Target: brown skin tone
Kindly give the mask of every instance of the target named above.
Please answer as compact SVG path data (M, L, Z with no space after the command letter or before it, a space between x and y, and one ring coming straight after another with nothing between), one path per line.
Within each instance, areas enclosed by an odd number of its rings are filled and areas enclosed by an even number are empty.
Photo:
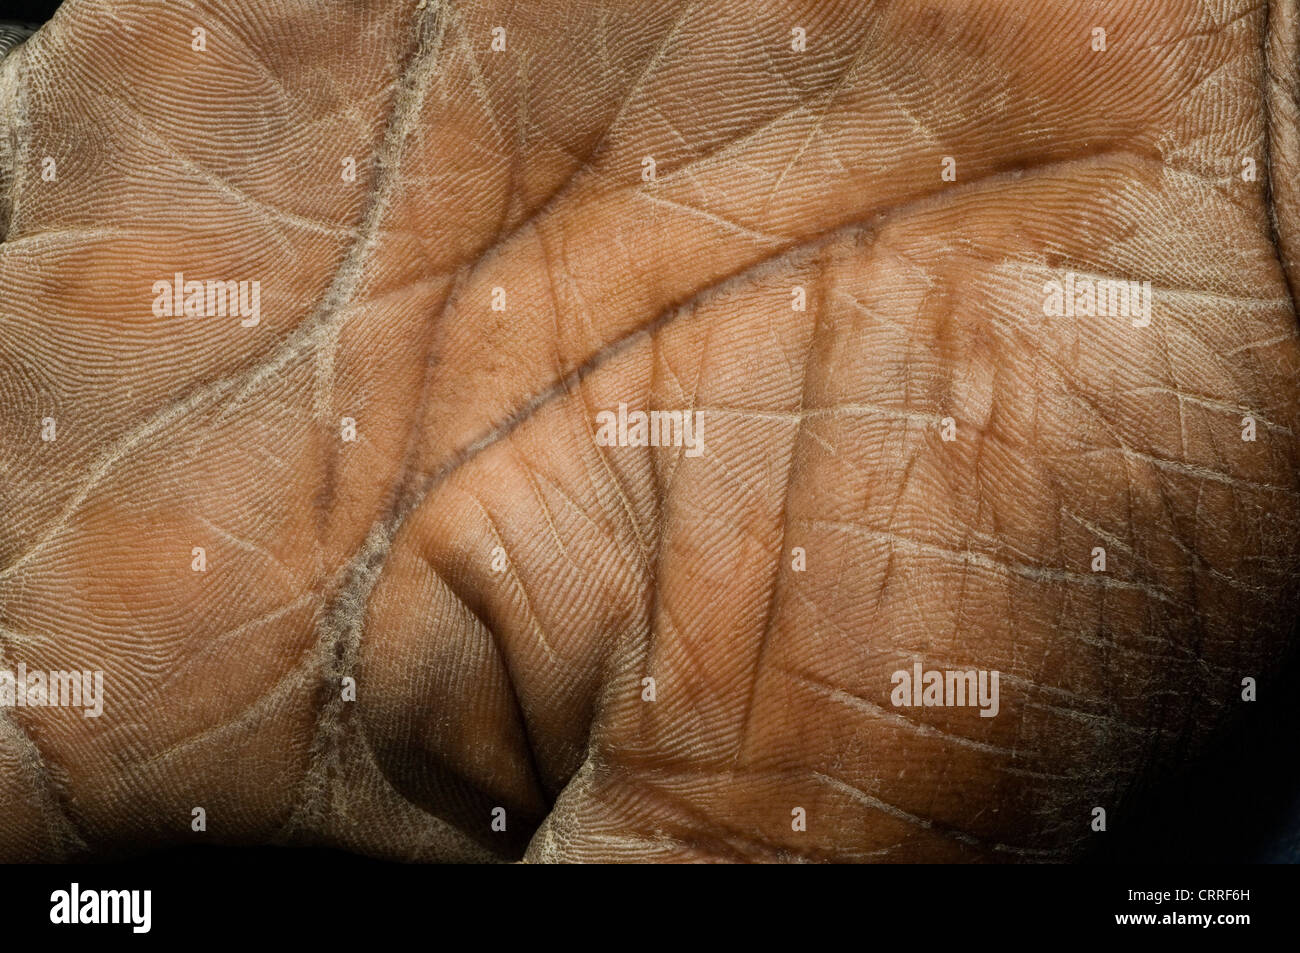
M105 713L11 708L0 724L0 856L31 860L183 842L326 844L403 859L1068 860L1090 845L1093 807L1106 807L1112 828L1240 709L1241 678L1267 679L1284 649L1297 592L1297 340L1292 300L1295 20L1286 5L1046 3L741 4L515 3L69 3L3 70L12 220L0 252L0 633L6 667L104 670ZM913 664L1001 671L1000 713L891 705L891 674ZM1043 316L1043 282L1070 272L1152 282L1152 319ZM700 410L705 451L597 446L595 414L618 406ZM152 316L153 281L186 277L261 280L261 319ZM192 807L206 808L207 833L190 831ZM493 807L507 808L507 832L489 829ZM495 25L507 27L507 51L489 49ZM807 51L789 49L794 25L807 29ZM1257 160L1258 181L1241 180L1242 156Z

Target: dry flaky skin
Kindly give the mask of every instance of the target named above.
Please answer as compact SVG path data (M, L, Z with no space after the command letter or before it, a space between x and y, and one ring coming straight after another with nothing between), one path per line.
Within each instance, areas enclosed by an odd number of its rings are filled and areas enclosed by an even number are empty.
M1289 281L1297 277L1296 13L1282 3L747 2L117 2L68 0L53 21L0 67L10 225L0 253L0 632L5 668L104 670L105 714L50 708L0 710L0 856L44 859L166 842L323 843L404 859L1059 859L1089 845L1093 806L1121 828L1136 792L1156 785L1240 705L1242 677L1266 679L1284 648L1297 595L1297 338ZM890 705L890 674L913 665L1001 671L1001 713ZM1154 320L1043 316L1042 284L1069 272L1152 282ZM151 287L174 274L262 281L262 320L153 317ZM597 446L594 416L618 405L701 410L705 452ZM940 180L941 157L956 158L957 182ZM206 808L207 833L191 832L192 807ZM493 807L507 808L508 831L490 830ZM1108 550L1107 572L1091 571L1093 546ZM206 547L208 571L191 571L193 546ZM40 440L41 418L58 420L57 441ZM341 418L357 420L357 442L340 440ZM807 29L807 51L791 50L791 27Z

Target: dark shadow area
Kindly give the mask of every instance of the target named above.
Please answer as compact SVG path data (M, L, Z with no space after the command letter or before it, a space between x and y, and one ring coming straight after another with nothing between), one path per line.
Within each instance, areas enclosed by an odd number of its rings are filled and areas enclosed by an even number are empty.
M1300 676L1300 648L1293 633L1290 655L1280 670L1259 683L1259 701L1244 703L1242 717L1203 755L1163 781L1137 812L1110 819L1109 831L1096 834L1097 846L1084 860L1093 863L1300 863L1300 760L1296 756L1296 740L1300 735L1300 702L1292 687Z

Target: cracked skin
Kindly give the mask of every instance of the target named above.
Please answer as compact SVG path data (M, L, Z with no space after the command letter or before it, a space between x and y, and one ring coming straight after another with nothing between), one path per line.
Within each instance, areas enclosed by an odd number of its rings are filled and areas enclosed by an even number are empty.
M1297 599L1296 18L1294 3L1156 2L1106 10L1107 51L1090 49L1093 16L1082 5L930 0L892 3L588 2L66 2L52 21L0 65L6 233L0 248L0 640L5 667L104 670L104 715L50 707L0 711L0 857L51 860L194 842L317 844L404 860L1070 860L1089 847L1094 805L1117 824L1233 720L1243 676L1266 681L1285 649ZM1153 322L1041 316L1042 285L1069 272L1152 282ZM912 667L1000 671L1000 714L890 705L890 673ZM707 421L707 451L596 445L595 416L619 404L697 410ZM174 275L261 282L261 319L154 317L150 286ZM806 28L807 50L790 49L791 26Z

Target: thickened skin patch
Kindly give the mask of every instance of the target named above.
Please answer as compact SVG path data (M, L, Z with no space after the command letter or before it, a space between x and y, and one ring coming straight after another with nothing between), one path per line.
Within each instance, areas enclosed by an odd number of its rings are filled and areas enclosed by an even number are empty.
M1133 856L1145 838L1205 858L1253 859L1280 846L1261 809L1178 814L1186 789L1227 771L1280 811L1296 787L1264 742L1286 713L1300 556L1300 351L1294 306L1300 241L1295 0L1113 3L515 0L69 0L40 28L0 27L0 810L0 860L70 860L201 845L313 847L399 861L1060 862ZM63 923L117 899L65 883ZM148 895L131 894L120 923L145 924Z

